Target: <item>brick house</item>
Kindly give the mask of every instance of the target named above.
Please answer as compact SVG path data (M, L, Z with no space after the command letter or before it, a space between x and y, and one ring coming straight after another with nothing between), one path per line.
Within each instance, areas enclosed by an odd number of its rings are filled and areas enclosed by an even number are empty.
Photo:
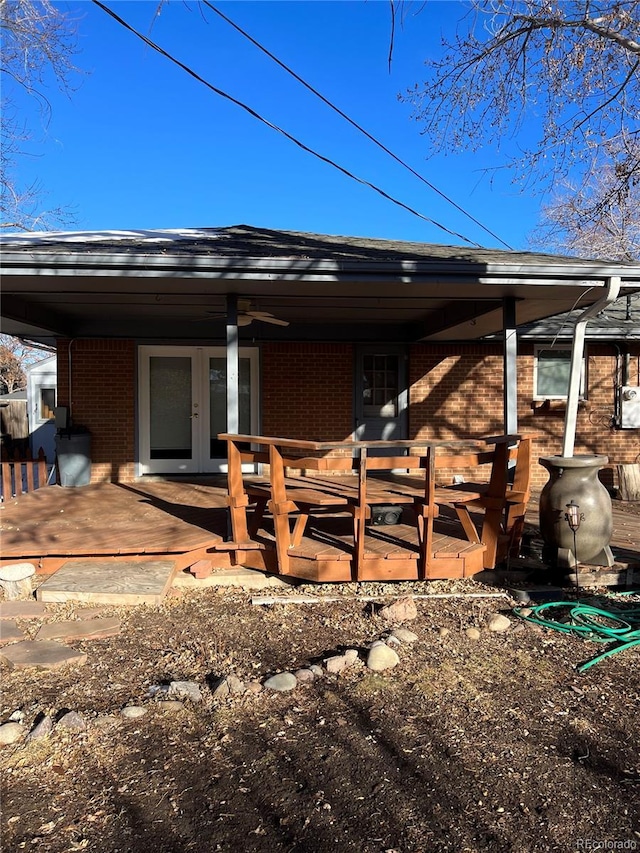
M577 415L575 453L605 453L614 462L634 462L640 451L640 429L622 427L621 387L640 386L640 339L637 295L640 291L640 266L536 254L290 232L240 226L214 229L23 235L5 235L2 242L3 331L57 347L59 406L67 406L72 423L87 427L92 435L92 480L126 482L147 474L196 474L225 470L224 452L216 434L225 431L330 440L365 438L456 439L520 430L539 432L538 455L560 454L566 404L566 372L571 324L558 331L547 318L566 314L579 303L579 312L601 298L609 281L620 279L618 306L632 306L622 327L587 337L585 376ZM533 480L546 483L546 471L539 465Z

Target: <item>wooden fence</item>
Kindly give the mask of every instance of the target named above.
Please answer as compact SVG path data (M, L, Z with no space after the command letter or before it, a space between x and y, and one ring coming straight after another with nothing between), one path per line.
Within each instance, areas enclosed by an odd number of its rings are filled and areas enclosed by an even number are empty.
M48 475L45 451L40 447L37 458L33 459L30 449L20 455L17 451L12 453L3 447L1 457L1 478L2 500L6 501L14 497L41 487L48 485Z

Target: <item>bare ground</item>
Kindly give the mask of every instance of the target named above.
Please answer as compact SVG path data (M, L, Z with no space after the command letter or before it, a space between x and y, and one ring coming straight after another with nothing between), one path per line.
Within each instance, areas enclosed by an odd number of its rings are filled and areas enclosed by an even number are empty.
M2 723L19 708L29 729L43 714L58 718L66 710L76 710L89 724L83 732L68 732L56 727L48 738L2 747L2 849L110 853L205 851L411 853L421 851L531 851L640 848L640 690L637 648L618 654L578 675L575 666L595 653L594 644L519 621L504 635L486 631L487 620L498 610L512 616L507 598L419 599L417 618L408 625L420 639L399 649L400 665L384 674L374 673L360 663L338 675L326 675L289 693L260 692L216 701L210 689L221 676L235 674L245 681L304 666L352 645L363 650L389 628L371 605L354 599L354 594L496 591L471 581L301 588L292 592L341 596L334 604L255 606L248 592L209 589L171 598L158 607L102 608L103 615L118 615L123 622L120 636L73 645L88 651L87 665L50 672L3 669ZM172 712L161 710L148 688L174 680L196 681L205 699ZM47 620L74 618L77 605L51 605ZM147 706L147 715L136 720L123 720L119 711L131 703ZM465 636L469 625L482 629L479 641ZM40 622L22 624L34 636ZM627 847L593 847L612 841Z

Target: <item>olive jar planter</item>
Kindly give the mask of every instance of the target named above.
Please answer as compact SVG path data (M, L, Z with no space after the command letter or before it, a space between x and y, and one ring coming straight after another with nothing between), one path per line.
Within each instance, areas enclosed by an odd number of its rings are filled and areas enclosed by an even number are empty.
M611 567L614 560L609 544L612 532L612 508L610 495L598 476L598 471L608 463L608 457L597 455L577 455L569 457L557 456L541 457L539 461L549 472L549 480L541 492L539 508L540 531L546 545L553 556L557 565L564 568L575 567L579 562Z

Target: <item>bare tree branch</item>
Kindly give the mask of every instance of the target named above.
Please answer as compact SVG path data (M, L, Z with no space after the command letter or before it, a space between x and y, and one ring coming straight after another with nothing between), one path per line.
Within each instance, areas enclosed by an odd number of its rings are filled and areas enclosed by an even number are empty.
M608 167L583 186L565 185L558 190L551 202L543 208L543 223L536 230L531 239L532 248L556 251L584 257L597 257L623 261L640 261L640 182L636 181L629 184L624 195L620 195L614 168Z
M26 388L27 381L26 372L26 367L49 356L51 353L25 343L19 339L5 334L0 334L0 393L9 393Z
M0 0L0 31L2 38L2 46L0 70L2 78L2 136L0 150L0 228L31 230L54 223L58 225L72 220L72 212L58 207L47 211L42 209L43 190L38 184L22 187L17 177L17 164L33 137L12 102L12 97L20 89L37 102L44 123L48 123L51 107L45 93L48 82L52 78L62 91L71 92L71 79L77 71L72 62L76 47L74 22L49 0Z
M491 148L496 152L515 150L504 157L504 166L530 191L549 193L569 183L585 185L608 166L610 177L604 202L607 206L616 198L624 198L630 184L640 178L640 148L631 142L637 136L640 113L640 49L640 0L470 0L470 12L462 16L455 33L444 38L442 55L426 63L428 78L406 93L403 99L413 104L432 154ZM596 207L584 207L585 215Z

